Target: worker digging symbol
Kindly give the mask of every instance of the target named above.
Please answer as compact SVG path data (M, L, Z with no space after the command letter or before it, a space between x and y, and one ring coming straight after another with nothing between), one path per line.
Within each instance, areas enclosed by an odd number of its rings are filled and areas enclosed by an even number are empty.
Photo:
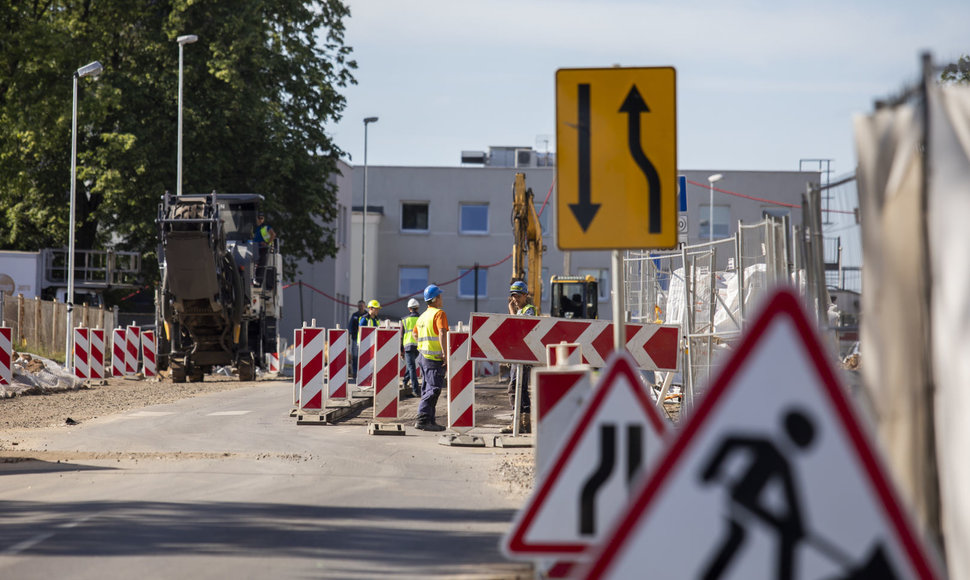
M801 542L806 542L845 568L844 580L891 579L896 577L881 547L877 545L863 565L853 569L851 558L832 543L806 530L797 482L792 466L793 454L808 450L816 438L815 426L807 414L795 408L784 415L785 439L778 445L767 437L740 435L728 436L705 463L700 478L704 486L720 480L721 468L740 454L747 455L749 463L736 479L726 483L729 496L726 534L716 552L709 557L702 576L706 580L721 578L744 543L749 526L764 525L776 536L778 548L775 578L779 580L794 580L796 550ZM771 494L773 485L781 485L781 497Z

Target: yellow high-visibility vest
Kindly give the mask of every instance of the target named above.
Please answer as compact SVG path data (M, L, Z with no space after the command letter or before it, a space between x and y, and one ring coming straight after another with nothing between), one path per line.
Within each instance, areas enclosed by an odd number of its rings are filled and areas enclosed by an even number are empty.
M413 330L416 326L419 318L419 314L411 312L406 318L402 319L403 333L402 345L406 349L412 345L417 346L417 341L414 337Z
M435 316L440 310L440 309L429 306L425 312L419 317L416 323L418 347L419 353L429 360L444 361L444 351L437 333L437 329L433 328L433 324Z

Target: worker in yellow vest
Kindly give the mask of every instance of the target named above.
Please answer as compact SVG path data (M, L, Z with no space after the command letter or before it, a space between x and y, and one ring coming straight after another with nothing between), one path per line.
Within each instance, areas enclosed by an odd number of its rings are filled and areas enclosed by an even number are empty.
M404 388L407 393L409 388L411 396L418 397L422 394L417 378L416 363L418 355L418 344L414 332L419 316L419 303L415 298L411 298L407 304L409 312L401 321L403 330L402 335L402 349L405 363Z
M418 410L418 419L414 428L429 431L442 431L446 428L435 421L435 407L441 392L445 385L447 358L445 348L448 330L448 322L446 314L442 308L443 301L441 288L431 283L424 291L424 298L427 308L418 319L412 334L417 342L419 355L417 361L422 371L423 383Z

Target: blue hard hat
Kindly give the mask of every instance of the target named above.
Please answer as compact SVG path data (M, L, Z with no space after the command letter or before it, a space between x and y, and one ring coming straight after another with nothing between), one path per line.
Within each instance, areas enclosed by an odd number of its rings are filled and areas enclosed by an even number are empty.
M522 281L516 281L511 284L510 290L510 294L519 293L524 294L528 293L527 285Z
M423 296L425 301L429 302L433 300L438 296L442 294L442 290L435 284L431 284L425 288Z

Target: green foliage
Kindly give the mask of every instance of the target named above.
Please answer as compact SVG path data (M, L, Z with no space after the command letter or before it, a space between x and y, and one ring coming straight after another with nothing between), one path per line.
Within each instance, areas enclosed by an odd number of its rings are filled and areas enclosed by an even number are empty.
M941 77L941 81L946 84L959 84L970 85L970 56L964 55L959 58L957 62L949 64L944 68Z
M351 49L343 44L344 24L350 10L339 0L208 0L174 0L36 1L0 0L0 141L0 213L7 227L0 229L0 248L23 250L66 246L68 239L73 73L79 67L98 59L106 69L99 78L79 78L77 144L77 247L142 251L147 277L155 276L157 236L154 223L161 194L176 191L179 35L196 34L200 40L183 48L183 192L253 192L265 195L267 218L284 240L288 271L298 257L318 261L336 252L333 224L336 212L334 176L341 152L323 128L341 117L346 101L337 89L354 83Z

